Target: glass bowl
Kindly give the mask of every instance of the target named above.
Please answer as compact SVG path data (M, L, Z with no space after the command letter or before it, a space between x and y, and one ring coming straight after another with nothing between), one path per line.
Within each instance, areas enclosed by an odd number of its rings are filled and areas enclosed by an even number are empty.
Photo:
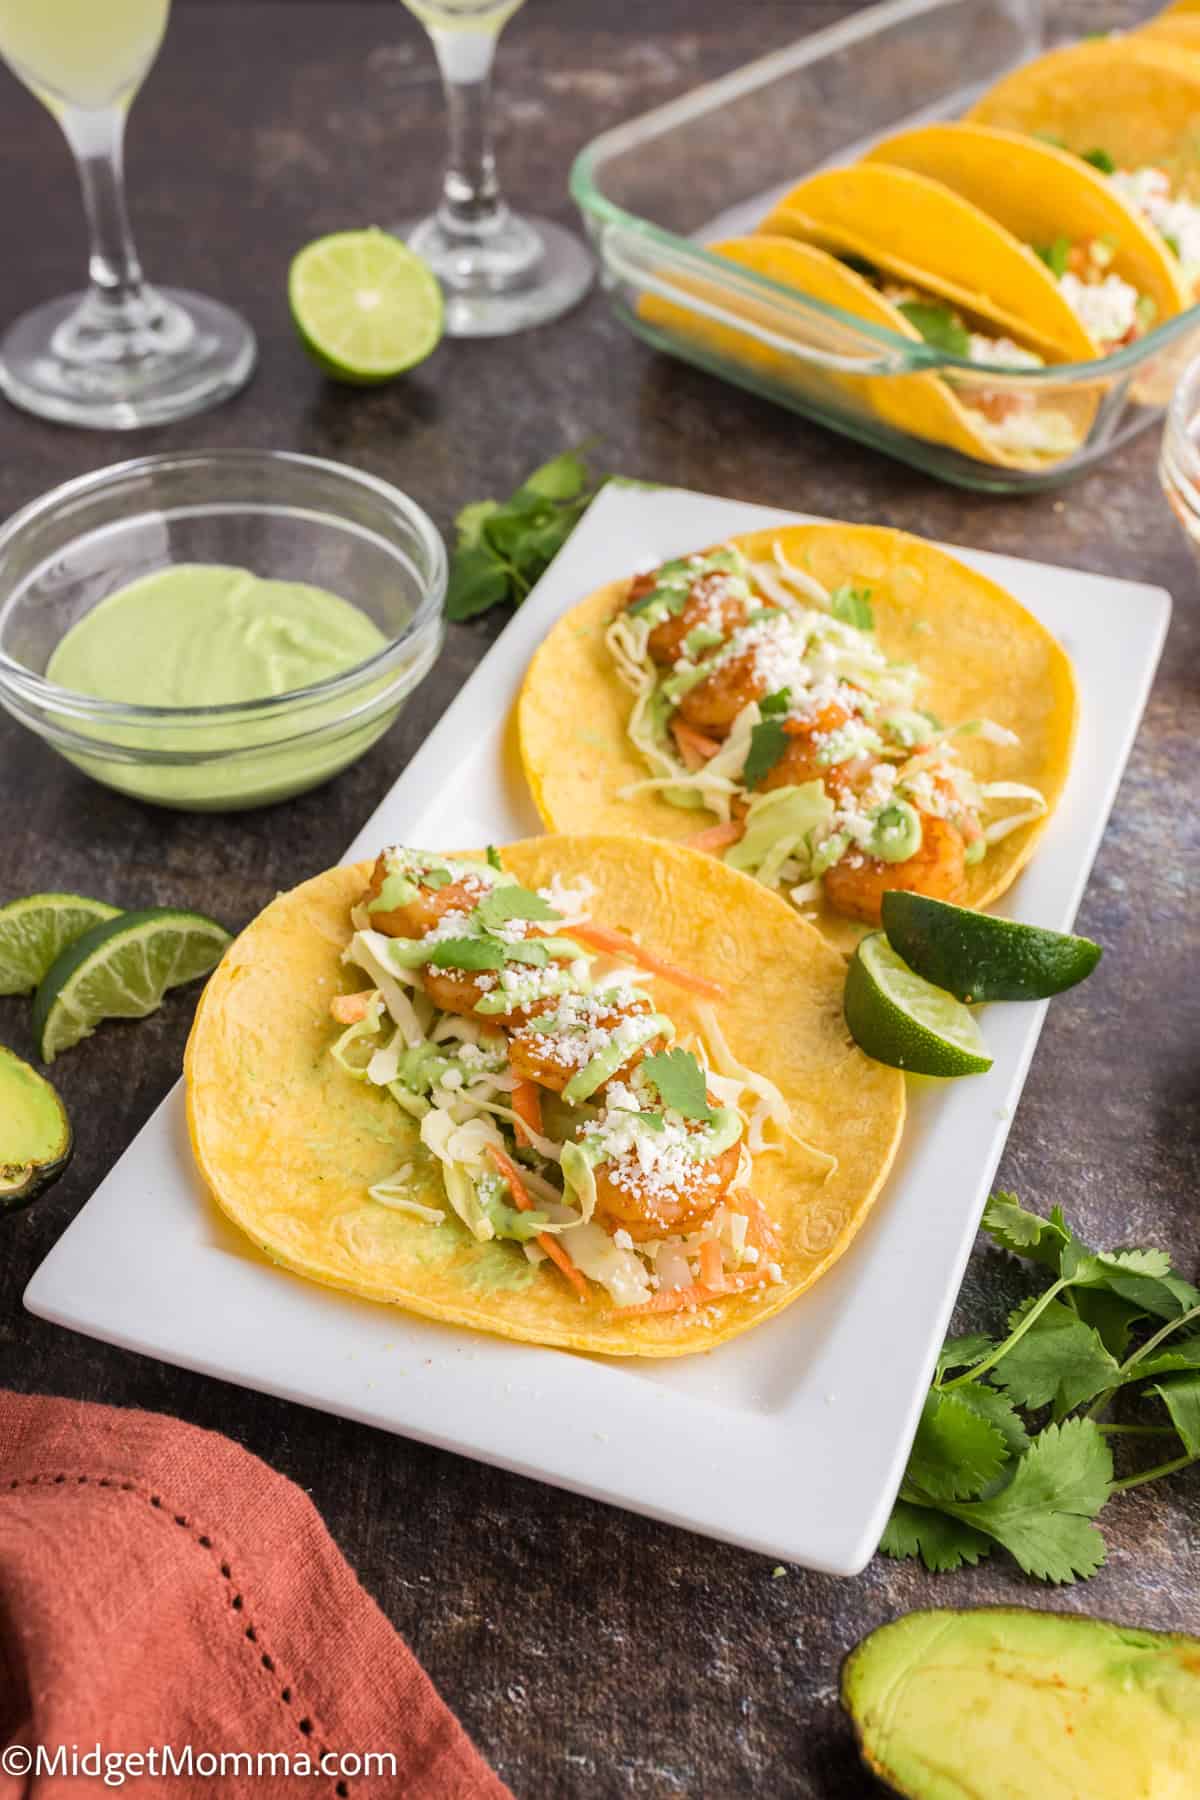
M166 453L121 463L63 485L24 508L0 527L0 704L87 775L119 791L159 805L188 810L235 810L277 802L326 781L364 753L390 726L441 650L447 565L443 542L429 517L406 495L370 475L333 462L281 452L243 450ZM133 705L95 698L58 685L44 674L56 647L70 628L115 590L178 563L218 563L327 588L367 613L386 640L382 648L341 674L270 697L241 703L190 707Z
M1168 408L1159 462L1159 474L1164 491L1173 511L1186 532L1194 555L1200 562L1200 357L1184 370Z

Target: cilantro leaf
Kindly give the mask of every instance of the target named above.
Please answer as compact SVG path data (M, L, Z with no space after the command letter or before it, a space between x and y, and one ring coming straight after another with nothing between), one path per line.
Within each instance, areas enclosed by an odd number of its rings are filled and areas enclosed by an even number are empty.
M872 631L875 624L869 589L857 589L849 584L842 584L830 595L831 615L841 622L865 631Z
M1057 1271L1059 1258L1058 1253L1068 1234L1057 1231L1046 1218L1022 1207L1016 1197L1010 1193L999 1191L991 1196L984 1212L981 1228L997 1246L1018 1255L1030 1256L1039 1261L1047 1262ZM1043 1240L1046 1240L1046 1249L1042 1250Z
M508 596L509 583L505 570L485 548L473 547L457 551L453 559L447 587L446 610L448 618L454 621L466 620L488 610Z
M1200 1372L1173 1377L1158 1384L1152 1390L1164 1403L1186 1451L1190 1456L1200 1458Z
M537 940L532 940L503 945L507 962L515 962L530 966L543 967L549 963L549 953L544 943Z
M774 715L786 714L791 702L791 687L785 687L759 700L759 709L764 718Z
M1134 1327L1147 1317L1146 1311L1105 1288L1078 1288L1072 1293L1076 1309L1080 1318L1094 1329L1107 1350L1119 1360L1125 1356Z
M1074 1419L1045 1429L1016 1464L1012 1480L999 1493L985 1501L947 1503L943 1510L1002 1544L1027 1573L1059 1584L1092 1575L1105 1559L1104 1540L1091 1522L1108 1498L1113 1472L1108 1444L1092 1420Z
M935 1389L927 1395L908 1463L905 1481L936 1500L976 1497L999 1475L1007 1460L1006 1442L1000 1432L969 1404L963 1402L959 1392L945 1394Z
M482 500L465 504L456 517L456 545L451 561L446 604L447 617L457 622L471 618L506 600L519 605L572 531L595 494L587 461L578 451L568 451L535 469L506 501Z
M482 539L483 528L487 520L499 510L499 503L491 498L466 504L456 515L455 523L460 549L470 549L478 547Z
M705 1073L695 1055L677 1046L671 1050L659 1052L645 1059L641 1065L641 1073L652 1083L665 1109L676 1111L686 1119L708 1122L714 1115L708 1104Z
M954 1391L953 1398L985 1419L1000 1433L1009 1456L1021 1456L1029 1447L1030 1440L1024 1424L1012 1403L1001 1393L980 1381L967 1383Z
M922 301L901 301L897 309L913 326L925 342L952 355L965 358L969 355L970 337L966 328L950 307Z
M434 967L470 971L500 970L505 962L505 945L483 937L462 937L444 940L435 944L428 960Z
M1071 247L1070 239L1063 235L1059 235L1049 245L1033 245L1035 253L1049 268L1056 279L1061 279L1067 270Z
M1094 148L1083 153L1081 159L1095 168L1103 174L1111 176L1116 172L1117 165L1109 153L1102 148Z
M559 921L563 916L536 892L514 884L493 888L475 907L475 918L488 930L513 920L540 921Z
M747 787L756 787L774 767L783 755L788 743L788 735L777 718L768 718L752 727L750 748L743 767L742 780Z
M1094 1329L1084 1323L1070 1306L1058 1299L1050 1304L991 1372L991 1378L1018 1405L1035 1408L1052 1403L1057 1417L1095 1397L1119 1380L1119 1366ZM1010 1317L1010 1328L1015 1330L1028 1310L1029 1302Z
M953 1571L966 1563L974 1565L990 1553L990 1543L984 1535L944 1513L923 1507L904 1499L897 1499L879 1546L881 1552L897 1559L911 1558L919 1554L926 1568L936 1573Z
M494 845L488 845L486 852L486 859L489 866L498 871L503 871L503 865L497 849Z
M937 1359L936 1373L939 1378L951 1369L965 1367L978 1361L994 1348L992 1339L982 1334L972 1334L947 1339Z
M590 473L587 463L578 451L568 450L535 469L525 480L524 487L542 497L553 500L570 500L578 496L588 484Z

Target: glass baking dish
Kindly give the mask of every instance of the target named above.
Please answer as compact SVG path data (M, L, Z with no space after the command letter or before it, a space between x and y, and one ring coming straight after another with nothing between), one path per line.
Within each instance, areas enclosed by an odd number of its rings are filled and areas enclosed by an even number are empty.
M1041 0L887 0L595 138L574 162L570 184L601 262L606 292L623 323L657 347L957 485L1000 492L1040 491L1082 474L1138 432L1160 421L1177 374L1200 341L1200 307L1193 307L1105 359L1031 370L991 369L906 338L709 253L703 244L750 230L797 179L824 164L852 161L875 140L906 125L959 115L1001 73L1045 48ZM969 401L971 394L1027 396L1076 418L1080 448L1058 461L1032 469L1005 467L918 435L906 422L915 379L936 374Z

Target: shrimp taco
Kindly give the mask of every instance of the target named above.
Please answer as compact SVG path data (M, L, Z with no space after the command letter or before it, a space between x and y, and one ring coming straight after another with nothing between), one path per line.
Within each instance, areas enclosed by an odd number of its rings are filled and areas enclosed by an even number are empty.
M1197 132L1200 128L1200 59L1180 55L1158 39L1133 37L1099 39L1055 50L1012 72L981 97L968 116L970 122L1033 136L1085 160L1142 216L1173 258L1191 301L1200 293L1200 159L1197 155ZM1200 29L1200 12L1192 16Z
M953 385L935 373L865 375L821 368L765 347L750 331L739 331L675 302L648 295L639 306L643 318L754 370L758 369L804 392L809 399L845 403L894 427L999 466L1038 469L1054 465L1078 450L1096 413L1097 397L1085 391L1057 392L1040 401L1027 389L1004 385L1007 375L1091 353L1089 342L1046 270L1042 271L1065 347L1047 352L1044 339L1030 329L1018 341L964 304L955 304L917 277L900 279L856 254L853 264L796 237L758 234L711 245L713 252L795 290L916 342L929 342L953 356L998 372L999 380L964 369ZM919 178L879 168L869 185L915 183ZM939 190L953 209L975 212L946 190ZM703 300L704 279L694 278L698 298ZM772 323L765 307L761 323ZM1018 245L1012 251L1023 262Z
M824 523L767 528L603 588L563 616L530 664L518 704L522 761L541 815L551 829L621 830L689 841L787 898L844 949L879 919L883 891L897 887L980 908L1002 894L1032 853L1065 785L1077 717L1071 665L1057 641L1005 590L924 540L879 527Z
M922 126L883 140L868 153L867 162L898 166L944 184L991 217L1044 262L1090 341L1094 356L1103 357L1144 336L1152 327L1176 316L1192 302L1178 260L1136 206L1099 170L1051 143L995 127L972 123ZM998 318L989 298L987 270L980 276L979 308Z
M938 300L974 321L978 335L1000 340L1000 354L986 354L982 342L974 361L1004 362L1007 345L1017 346L1037 363L1086 360L1094 354L1092 344L1049 270L1002 224L942 179L888 163L866 161L819 172L793 186L758 227L759 233L791 237L818 246L868 272L868 278L886 295L892 288L915 289L924 303Z
M843 963L818 934L768 893L712 860L680 847L599 835L535 839L477 857L388 849L376 861L326 872L276 899L228 951L199 1006L186 1057L188 1119L197 1162L220 1207L274 1260L309 1278L442 1321L537 1343L612 1355L675 1356L712 1348L785 1308L844 1252L885 1180L903 1127L904 1078L849 1045L842 1020Z

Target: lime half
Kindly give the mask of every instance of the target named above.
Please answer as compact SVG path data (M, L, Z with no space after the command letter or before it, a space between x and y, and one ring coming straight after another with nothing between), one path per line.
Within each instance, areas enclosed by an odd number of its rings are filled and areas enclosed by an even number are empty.
M428 265L394 236L375 228L337 233L317 239L294 256L288 276L289 304L298 333L316 363L335 379L357 385L372 385L389 380L425 359L439 343L443 329L443 298L437 279Z
M116 917L121 909L103 902L71 893L42 893L11 901L0 908L0 995L19 994L33 991L61 952L97 923Z
M965 1002L1034 1000L1049 997L1076 985L1090 974L1102 956L1101 947L1091 940L1024 924L963 908L914 893L895 890L883 894L882 920L890 944L918 974Z
M52 1063L56 1055L89 1035L106 1018L142 1018L157 1008L167 990L210 973L232 939L223 926L202 914L166 908L130 912L94 926L59 956L40 983L33 1005L33 1035L44 1063Z
M844 995L845 1020L856 1043L874 1060L915 1073L951 1077L984 1072L992 1065L974 1018L956 998L916 975L894 951L882 931L863 938L849 964Z

